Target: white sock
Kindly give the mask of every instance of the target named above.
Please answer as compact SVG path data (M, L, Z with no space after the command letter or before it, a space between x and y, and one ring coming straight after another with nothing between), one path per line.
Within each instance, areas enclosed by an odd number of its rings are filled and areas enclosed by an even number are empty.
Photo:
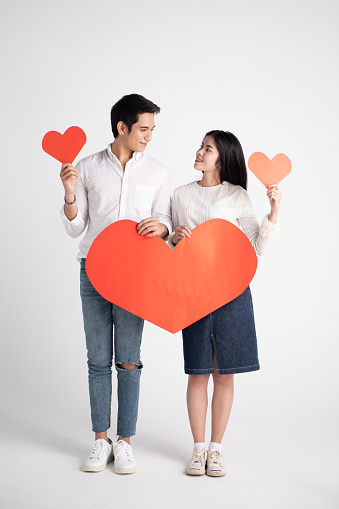
M194 443L194 450L199 447L204 450L206 449L206 443L204 442L202 443Z
M221 452L221 443L210 442L208 449L210 450L213 449L218 450L216 451Z

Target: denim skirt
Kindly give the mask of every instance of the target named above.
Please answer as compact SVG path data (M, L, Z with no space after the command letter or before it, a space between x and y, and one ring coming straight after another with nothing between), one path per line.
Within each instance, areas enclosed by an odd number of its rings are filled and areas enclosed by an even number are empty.
M251 293L249 286L240 296L182 330L185 370L185 374L204 375L214 373L213 360L213 352L215 352L217 374L230 374L253 371L260 369L258 355L257 342Z

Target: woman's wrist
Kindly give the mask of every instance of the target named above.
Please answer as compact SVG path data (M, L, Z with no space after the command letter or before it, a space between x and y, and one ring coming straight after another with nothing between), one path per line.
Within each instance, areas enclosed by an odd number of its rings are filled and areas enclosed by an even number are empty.
M268 216L268 220L273 224L276 224L278 220L278 212L273 211L272 210Z

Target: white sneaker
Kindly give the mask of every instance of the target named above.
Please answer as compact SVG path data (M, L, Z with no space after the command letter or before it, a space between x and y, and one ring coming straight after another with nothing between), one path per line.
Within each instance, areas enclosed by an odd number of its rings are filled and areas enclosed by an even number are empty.
M83 465L83 471L90 472L99 472L105 469L107 464L113 460L113 451L112 444L107 442L105 439L99 439L95 440L93 448L88 458Z
M207 450L200 447L198 447L194 450L191 461L187 468L186 469L186 474L189 475L204 475L206 471Z
M218 451L215 449L210 449L207 453L207 472L206 472L208 476L225 476L227 473L223 459L222 453Z
M123 440L119 440L113 445L114 457L115 458L114 471L119 474L128 474L137 472L137 467L135 459L133 453L131 445Z

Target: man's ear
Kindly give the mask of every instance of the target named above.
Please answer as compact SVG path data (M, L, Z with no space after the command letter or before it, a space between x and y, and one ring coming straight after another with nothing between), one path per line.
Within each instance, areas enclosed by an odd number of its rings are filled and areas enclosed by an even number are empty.
M118 134L122 136L126 133L127 133L127 128L126 124L122 121L119 121L117 124L117 126Z

